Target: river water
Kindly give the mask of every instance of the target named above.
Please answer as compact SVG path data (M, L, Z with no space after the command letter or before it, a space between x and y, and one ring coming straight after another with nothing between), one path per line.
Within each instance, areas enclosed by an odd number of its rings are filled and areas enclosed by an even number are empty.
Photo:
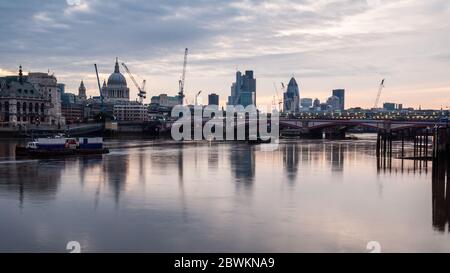
M94 157L76 157L48 160L16 160L14 154L15 141L0 140L0 252L67 252L66 245L70 240L80 242L82 252L365 252L368 241L378 241L385 252L450 252L450 241L446 216L450 207L447 202L433 203L432 162L421 164L394 158L388 167L378 169L375 151L375 141L369 138L361 140L334 141L326 140L282 140L277 150L271 151L260 145L251 146L244 143L211 143L207 142L177 143L161 140L109 140L105 143L111 148L111 154Z

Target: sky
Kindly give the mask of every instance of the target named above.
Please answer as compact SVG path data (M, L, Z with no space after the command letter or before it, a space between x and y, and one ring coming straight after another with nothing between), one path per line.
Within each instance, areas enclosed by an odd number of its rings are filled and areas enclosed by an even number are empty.
M77 92L80 81L84 80L89 96L99 95L93 63L98 63L102 82L113 72L116 57L128 66L138 81L147 80L147 103L150 97L162 93L176 95L182 70L184 48L189 48L185 90L188 102L193 102L195 94L202 89L202 101L207 103L207 94L214 92L220 95L221 104L225 104L236 70L253 70L257 81L257 104L270 104L277 95L282 98L281 82L287 83L293 75L299 84L301 97L318 98L323 101L330 96L332 89L346 88L346 107L373 107L381 78L386 78L386 86L381 96L381 102L403 103L405 107L447 109L450 105L450 1L446 0L274 0L268 1L246 0L159 0L0 0L0 75L16 74L20 64L26 73L40 71L54 73L58 81L66 84L66 92ZM133 99L137 97L137 90L127 76Z

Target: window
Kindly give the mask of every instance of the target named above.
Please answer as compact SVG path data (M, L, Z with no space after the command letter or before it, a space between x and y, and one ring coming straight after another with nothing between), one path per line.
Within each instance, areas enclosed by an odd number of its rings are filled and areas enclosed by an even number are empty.
M29 113L32 113L33 109L33 107L32 103L29 103Z
M44 114L44 112L45 106L43 102L41 105L41 113Z
M37 103L35 103L35 113L39 113L39 104Z
M17 102L16 106L18 114L20 112L21 106L20 102Z
M26 110L26 102L23 102L23 111L25 114Z

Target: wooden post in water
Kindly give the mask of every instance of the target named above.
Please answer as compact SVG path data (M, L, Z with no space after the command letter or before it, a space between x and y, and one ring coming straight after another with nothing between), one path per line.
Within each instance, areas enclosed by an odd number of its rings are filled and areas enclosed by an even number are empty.
M414 138L413 147L413 152L414 160L416 159L417 155L417 138L415 130L413 133L413 140Z
M401 142L402 140L401 146L402 144L401 149L401 156L403 160L404 156L404 132L402 129L401 134Z
M438 148L437 150L438 142L439 130L437 127L433 129L433 134L434 132L433 139L433 160L437 158L437 152Z
M392 156L393 152L392 150L393 136L391 130L389 133L389 168L391 171L392 165Z
M390 148L390 155L388 156L392 157L393 151L392 149L393 145L393 136L391 131L389 134L390 145L389 150Z
M380 152L381 144L380 146L381 138L380 132L377 132L377 137L376 150L376 154L377 158L380 157Z
M424 147L423 143L424 145L424 137L423 130L420 131L419 146L419 155L420 163L420 167L422 167L423 161Z

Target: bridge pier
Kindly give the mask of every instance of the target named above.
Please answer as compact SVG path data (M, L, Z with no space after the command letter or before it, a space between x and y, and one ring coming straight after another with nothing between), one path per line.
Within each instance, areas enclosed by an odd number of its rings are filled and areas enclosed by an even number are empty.
M378 132L377 136L376 151L377 161L377 165L378 169L384 168L383 169L389 168L390 169L392 165L393 145L392 146L393 140L393 133L390 131L386 130L382 130Z
M377 133L377 146L376 144L377 150L377 156L387 157L391 157L392 155L392 150L393 134L384 130L383 131Z
M433 144L433 148L432 155L433 159L438 159L450 156L450 128L438 128L434 130Z
M433 221L433 226L440 231L445 231L450 220L450 138L450 128L437 128L433 130L433 141L432 156L433 160L432 171L432 195L433 213L432 217Z

